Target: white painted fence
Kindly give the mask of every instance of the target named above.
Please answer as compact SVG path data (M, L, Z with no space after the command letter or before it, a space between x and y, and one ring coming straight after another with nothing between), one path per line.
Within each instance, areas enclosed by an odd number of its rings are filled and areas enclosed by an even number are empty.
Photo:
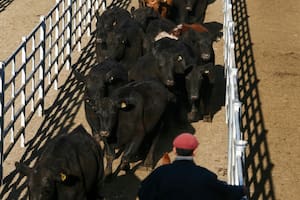
M18 139L20 139L20 145L24 147L26 131L26 127L34 115L42 116L44 109L44 99L51 88L58 90L58 76L63 68L70 69L72 52L77 46L80 51L82 35L86 32L89 36L91 32L91 23L99 6L99 0L57 0L56 4L46 17L42 16L40 22L28 36L22 38L22 43L12 55L6 60L0 63L0 165L0 176L1 183L3 176L3 163ZM4 146L4 140L10 139L10 145ZM101 1L101 3L105 6L105 1Z
M225 103L226 113L226 122L228 126L228 183L235 185L245 185L244 184L245 149L247 142L243 139L243 135L240 129L241 111L241 103L239 100L237 78L238 69L236 67L234 46L235 48L234 39L234 22L232 16L232 7L231 0L224 0L224 22L223 26L224 38L225 43L224 46L224 62L225 66L226 86L226 99Z

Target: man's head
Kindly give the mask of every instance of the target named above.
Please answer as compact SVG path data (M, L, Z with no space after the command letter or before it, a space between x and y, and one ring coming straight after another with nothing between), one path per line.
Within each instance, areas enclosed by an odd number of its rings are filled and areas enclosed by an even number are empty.
M189 133L182 133L175 138L173 142L173 148L177 155L182 156L191 156L193 155L195 150L198 146L199 143L196 137L193 135Z

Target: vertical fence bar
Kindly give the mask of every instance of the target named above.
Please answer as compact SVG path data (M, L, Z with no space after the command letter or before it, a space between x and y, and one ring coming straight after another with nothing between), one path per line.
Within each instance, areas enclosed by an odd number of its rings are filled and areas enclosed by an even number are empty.
M44 107L44 87L45 89L44 82L45 65L45 61L46 43L45 39L46 35L46 27L45 18L46 17L42 16L40 18L41 23L40 32L40 58L39 77L39 81L38 96L39 98L38 115L41 116L43 115Z
M21 128L23 128L23 133L22 131L20 139L21 141L21 147L24 147L25 139L25 116L26 98L26 74L27 56L27 52L26 47L27 39L26 37L22 37L23 45L24 43L22 50L22 61L21 78L21 87L23 87L21 94L21 104L22 108L21 117Z
M82 29L82 0L78 0L79 3L78 8L78 25L79 23L78 30L78 52L82 51L81 50L81 45ZM75 17L76 19L76 16Z
M0 178L1 186L3 183L3 161L4 143L4 97L5 79L5 64L2 62L0 62Z
M55 53L54 52L55 56L54 73L56 77L58 74L58 63L59 41L59 7L58 4L55 10L55 25L56 23L55 28L55 45L54 49ZM54 90L58 90L58 83L57 76L54 81ZM57 5L59 2L59 0L56 0Z
M50 15L49 18L49 26L48 30L51 30L51 34L49 34L49 39L48 46L49 52L48 57L49 55L48 59L48 63L47 67L48 71L47 77L48 75L48 85L52 84L51 83L51 69L50 71L52 64L52 28L53 30L52 21L52 15Z
M73 40L73 45L77 44L76 43L76 30L77 22L76 18L77 8L77 3L75 0L74 7L75 8L73 8L72 9L73 13L71 18L73 21L73 25L72 29L73 29L75 30L72 30ZM72 6L73 7L73 0L72 2Z
M63 15L61 19L62 23L61 30L62 28L61 43L62 47L61 52L61 63L65 62L64 61L64 52L65 48L64 50L65 38L65 0L62 0L62 11L60 11L64 14Z
M10 117L11 122L14 122L15 121L15 117L14 113L15 107L15 78L14 78L16 73L15 72L16 63L15 58L16 60L15 56L12 61L11 70L11 76L12 80L11 87L11 96L12 102L10 110L11 108L11 119ZM13 143L14 141L14 123L13 123L10 129L10 142Z
M87 16L87 22L88 26L87 35L90 36L91 36L91 0L87 0L86 4L87 10L86 8Z
M67 65L66 66L68 71L70 69L71 65L71 56L72 40L72 16L71 18L72 14L72 2L71 0L67 0L68 9L67 14L67 39L68 43L67 41L66 52L68 57L67 61Z
M32 62L32 68L31 68L32 70L31 71L33 75L32 74L31 83L31 91L33 95L34 93L35 91L35 56L33 56L31 60ZM31 50L33 51L31 52L35 52L36 40L35 34L34 36L33 34L32 46ZM35 98L34 95L31 98L30 100L31 104L31 112L35 111L34 110L34 102Z

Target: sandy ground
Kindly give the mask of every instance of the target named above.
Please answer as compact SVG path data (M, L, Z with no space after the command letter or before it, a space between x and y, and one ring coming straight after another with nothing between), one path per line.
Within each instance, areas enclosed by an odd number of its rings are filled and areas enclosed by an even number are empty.
M237 29L243 33L236 51L244 51L245 62L240 58L238 62L240 66L240 81L241 97L244 104L244 109L243 124L251 149L248 150L248 164L249 182L252 191L253 199L275 199L279 200L290 199L299 199L300 193L300 148L299 144L300 140L300 120L299 116L300 88L300 74L298 70L300 62L300 28L299 24L300 12L300 2L289 0L278 0L270 2L255 0L249 1L241 0L239 4L234 2L234 7L236 14L240 13L243 18L243 23L237 24ZM247 71L241 69L247 67ZM247 126L246 122L251 125ZM246 18L247 14L250 18ZM244 42L242 45L242 38ZM255 128L251 127L253 124Z
M248 141L246 170L251 199L283 200L296 199L300 196L299 151L300 124L297 104L299 100L299 72L295 69L299 65L300 45L299 39L300 29L298 25L300 3L289 0L288 1L278 0L270 5L264 2L256 0L249 1L243 0L235 0L233 4L234 16L236 20L236 42L237 64L239 71L240 96L243 103L242 128ZM25 139L29 140L25 149L16 148L4 162L5 181L1 188L1 199L22 199L25 190L24 179L18 175L14 169L14 162L22 158L32 163L42 148L42 144L46 142L57 133L74 128L77 124L82 124L89 129L84 117L84 112L82 104L82 86L66 73L65 79L60 82L61 87L57 94L51 96L48 100L49 111L46 115L44 120L39 119L29 128L32 134ZM200 141L200 146L197 152L196 162L214 171L221 179L226 180L227 157L227 139L224 106L215 114L212 125L201 121L188 126L174 127L166 136L161 139L164 148L159 149L160 153L171 150L171 140L178 132L188 130L194 132ZM39 16L47 13L56 1L18 0L10 1L0 0L0 60L5 60L15 49L19 44L22 36L28 34L39 20ZM132 175L121 175L105 187L105 193L112 199L135 199L136 190L140 180L149 172L138 170ZM73 60L77 68L85 68L94 62L92 39L85 38L85 47ZM218 0L208 7L206 22L214 21L223 22L222 1ZM223 42L221 41L214 45L217 57L217 64L223 65ZM127 1L121 5L128 6ZM30 140L34 134L34 140Z

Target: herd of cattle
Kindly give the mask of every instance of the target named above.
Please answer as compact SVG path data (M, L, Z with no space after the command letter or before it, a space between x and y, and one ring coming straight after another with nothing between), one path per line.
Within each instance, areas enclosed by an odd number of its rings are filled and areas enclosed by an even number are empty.
M144 166L151 167L155 165L153 157L154 153L154 147L157 142L160 131L171 117L175 120L193 122L200 120L212 122L212 112L210 106L212 91L215 87L215 56L212 44L220 35L220 28L216 31L211 29L209 23L203 23L208 0L190 1L173 0L173 1L151 1L140 2L140 7L136 9L132 8L130 12L121 8L110 8L97 15L95 48L97 64L93 65L87 75L74 69L75 77L85 85L84 101L86 118L92 130L91 135L80 125L69 134L63 134L57 137L47 144L43 153L32 168L22 163L16 163L16 167L24 175L28 177L29 199L102 199L101 188L106 178L115 176L122 170L130 172L130 163L138 160L142 161ZM113 161L121 156L120 164L113 173L112 167ZM106 165L104 170L104 157Z

